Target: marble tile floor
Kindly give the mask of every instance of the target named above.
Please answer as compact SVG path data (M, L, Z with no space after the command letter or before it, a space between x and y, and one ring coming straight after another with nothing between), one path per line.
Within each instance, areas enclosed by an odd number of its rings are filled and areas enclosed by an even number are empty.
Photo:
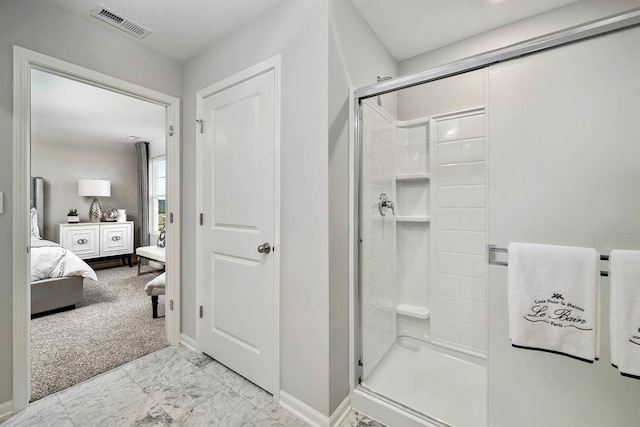
M54 427L117 426L255 426L304 426L308 425L273 402L271 395L208 356L196 353L182 346L166 348L133 361L120 367L33 403L24 411L0 424L0 427L31 427L50 426ZM382 425L355 412L351 411L339 427L378 427Z

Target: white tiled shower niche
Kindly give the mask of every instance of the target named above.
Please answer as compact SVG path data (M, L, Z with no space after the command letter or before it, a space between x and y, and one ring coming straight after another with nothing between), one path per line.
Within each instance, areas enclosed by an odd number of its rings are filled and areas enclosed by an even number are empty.
M396 291L397 295L396 316L397 336L406 336L429 342L430 333L429 328L431 312L429 285L430 240L429 236L431 216L430 203L430 153L428 139L429 119L419 119L408 122L396 122L397 136L396 161L396 174L395 178L397 201L396 215L397 227Z
M364 378L373 370L399 336L406 336L482 357L486 354L485 269L483 254L485 238L486 152L485 148L484 111L480 109L404 122L396 121L375 104L365 102L363 110L363 205L362 284L361 288ZM395 204L395 214L380 215L377 204L380 193L386 193Z

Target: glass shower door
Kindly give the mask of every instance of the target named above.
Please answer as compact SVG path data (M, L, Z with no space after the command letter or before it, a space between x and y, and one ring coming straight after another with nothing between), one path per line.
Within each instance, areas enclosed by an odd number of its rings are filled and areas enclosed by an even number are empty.
M395 292L396 268L396 243L395 202L396 198L394 172L394 163L396 140L395 120L374 102L368 100L362 102L362 138L361 189L359 208L361 245L360 246L361 338L362 360L362 381L365 386L367 377L381 360L396 340Z
M489 242L505 247L513 241L596 248L603 255L614 249L640 249L640 231L637 214L640 210L640 121L640 81L637 71L640 67L640 28L635 27L491 66L489 76L490 145ZM493 427L556 425L561 426L637 426L640 382L622 377L611 365L609 338L609 279L602 278L600 360L592 364L553 354L512 348L509 339L507 287L507 268L492 265L489 269L489 425ZM532 116L538 125L532 125Z

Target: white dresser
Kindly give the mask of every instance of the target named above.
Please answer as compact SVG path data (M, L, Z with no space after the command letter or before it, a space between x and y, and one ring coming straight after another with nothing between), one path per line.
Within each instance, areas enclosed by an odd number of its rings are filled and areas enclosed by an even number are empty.
M70 250L75 254L82 259L92 259L112 257L126 257L131 267L131 255L133 251L133 221L126 222L77 223L73 224L63 223L57 224L57 230L58 242L64 247Z

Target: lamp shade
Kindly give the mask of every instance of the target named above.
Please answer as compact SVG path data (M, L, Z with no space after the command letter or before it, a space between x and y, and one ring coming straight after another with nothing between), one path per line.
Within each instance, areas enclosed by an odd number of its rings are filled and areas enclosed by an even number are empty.
M78 196L105 197L110 197L111 193L110 184L109 180L82 179L78 181Z

